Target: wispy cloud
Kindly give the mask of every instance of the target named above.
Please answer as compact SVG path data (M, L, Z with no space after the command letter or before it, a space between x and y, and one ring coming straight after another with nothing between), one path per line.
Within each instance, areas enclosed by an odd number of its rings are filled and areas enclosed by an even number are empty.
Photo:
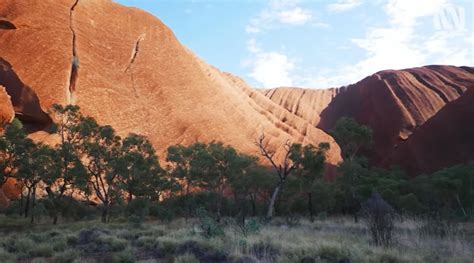
M246 27L246 33L258 33L267 30L271 29L276 28L282 25L298 26L305 25L313 19L313 13L309 10L298 6L297 1L283 0L285 1L279 0L280 1L271 0L265 9L260 12L257 16L251 19Z
M332 12L342 12L350 10L359 6L362 4L362 0L339 0L336 2L328 5L328 10Z

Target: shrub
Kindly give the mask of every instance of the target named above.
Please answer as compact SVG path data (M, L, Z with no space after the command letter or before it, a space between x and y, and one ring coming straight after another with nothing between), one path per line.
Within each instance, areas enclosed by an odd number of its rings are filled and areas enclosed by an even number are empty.
M29 252L29 256L32 257L50 257L53 255L53 251L52 247L47 244L39 244L32 248Z
M458 226L455 222L440 218L441 217L432 217L425 221L421 227L419 227L418 231L421 236L431 236L440 237L453 236L457 234L459 230L458 231Z
M274 262L280 253L279 249L269 240L265 240L267 241L261 241L258 243L254 244L251 248L251 252L254 256L260 260L268 260Z
M145 220L149 213L149 201L145 199L140 198L136 198L129 202L126 208L126 215L129 222L132 226L137 227L141 226Z
M380 254L379 262L382 263L407 263L407 261L399 258L399 257L396 256L391 254L382 254L381 256Z
M120 251L126 248L127 246L127 241L111 236L99 236L98 238L94 240L94 244L90 244L95 247L91 247L92 249L93 250L98 252L101 251L106 251L115 252Z
M253 219L246 220L245 218L241 218L239 219L234 219L231 223L232 229L237 233L245 237L246 237L250 234L256 234L260 231L261 225L257 220Z
M35 244L31 239L25 238L20 238L16 239L11 239L5 244L4 245L9 253L28 253L35 245Z
M187 254L183 255L176 257L174 262L177 263L197 263L200 261L192 254Z
M211 238L224 235L224 232L222 226L220 226L216 219L209 215L205 209L201 208L196 210L196 215L198 219L198 225L201 235L205 237L206 238Z
M142 247L146 249L152 249L156 248L157 244L156 238L152 237L144 236L145 237L141 237L136 240L136 244L138 247Z
M150 207L150 215L159 219L165 222L169 222L173 221L176 217L176 216L175 212L171 209L165 206L160 204L157 204Z
M53 257L53 261L59 263L71 263L75 261L80 255L80 253L76 250L70 249L68 250L67 250L57 254Z
M117 253L107 254L103 260L104 263L131 263L135 262L133 254L131 250L124 250L124 251Z
M339 247L333 246L321 246L318 251L318 254L320 258L330 262L339 262L347 259L349 255L349 253Z
M365 202L362 206L362 210L366 220L372 238L374 242L377 246L381 245L385 246L389 246L392 242L393 237L394 225L395 213L393 208L386 202L382 198L378 193L374 193L371 198Z
M2 248L0 246L0 258L1 262L15 262L15 257L14 255L9 253Z

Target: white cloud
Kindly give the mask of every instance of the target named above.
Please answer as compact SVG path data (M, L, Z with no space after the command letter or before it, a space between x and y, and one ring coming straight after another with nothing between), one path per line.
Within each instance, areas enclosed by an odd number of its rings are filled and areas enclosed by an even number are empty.
M246 27L246 33L257 33L283 25L298 26L305 25L313 19L313 15L311 10L301 8L297 5L297 1L285 0L272 0L265 9L260 12L256 17L251 19Z
M252 55L253 56L251 60L246 61L245 66L250 67L251 71L249 75L251 77L261 85L266 88L282 86L293 86L293 81L290 76L295 67L294 62L285 54L278 52L266 52L261 49L255 39L250 39L247 43L247 48Z
M366 57L353 65L320 74L316 74L315 77L306 79L307 83L325 83L329 86L335 86L353 83L369 75L384 69L400 69L432 64L467 65L472 65L473 61L472 42L472 34L467 30L440 30L431 35L420 31L421 19L438 14L447 4L448 0L415 1L409 0L390 0L383 9L388 16L389 26L385 27L377 27L368 29L364 38L351 39L352 43L365 51Z
M474 62L474 37L468 28L444 28L439 29L435 27L435 16L441 12L445 13L446 4L450 4L450 0L432 0L428 1L400 0L390 0L379 6L386 15L386 26L379 26L367 28L365 34L361 37L350 39L351 46L344 44L334 48L339 49L359 49L366 53L363 58L349 65L323 69L319 68L304 68L293 58L289 57L282 48L277 52L270 52L263 50L255 39L251 39L247 44L247 48L252 55L246 65L250 70L250 76L264 87L287 86L301 86L319 88L336 87L354 83L376 72L387 69L400 69L433 64L465 65L472 66ZM274 21L273 13L267 10L259 15L258 19L249 24L248 31L259 32L268 29L262 21ZM359 1L340 1L336 4L346 3L343 8L341 4L337 10L348 10L350 2L353 9ZM271 8L279 8L289 3L281 2ZM311 21L311 26L318 26L316 21ZM292 4L290 10L298 7Z
M278 15L279 21L284 24L297 25L302 25L306 23L312 18L312 14L309 10L305 10L301 8L298 7L291 10L287 10L279 12Z
M327 23L321 22L315 22L317 23L313 23L312 25L319 28L326 29L331 28L331 25Z
M350 10L357 7L362 4L362 0L339 0L335 3L329 4L327 8L328 8L329 11L334 12L342 12Z

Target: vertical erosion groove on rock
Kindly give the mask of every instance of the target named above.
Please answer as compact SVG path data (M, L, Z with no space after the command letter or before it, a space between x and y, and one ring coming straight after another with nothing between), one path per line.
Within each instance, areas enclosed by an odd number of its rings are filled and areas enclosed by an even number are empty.
M4 20L0 19L0 30L12 30L17 29L16 26L12 23L6 20Z
M74 23L73 19L74 11L80 0L76 0L70 9L70 23L69 27L72 34L72 54L71 69L69 83L69 87L67 91L67 98L68 104L75 104L75 94L76 84L78 76L79 66L79 57L77 53L76 38L76 33L74 27Z
M138 97L138 95L135 87L134 78L132 67L137 57L140 50L140 44L144 37L143 35L139 37L135 44L133 49L131 58L124 72L126 72L124 73L130 72L130 76L132 85L133 92L134 90L135 97Z

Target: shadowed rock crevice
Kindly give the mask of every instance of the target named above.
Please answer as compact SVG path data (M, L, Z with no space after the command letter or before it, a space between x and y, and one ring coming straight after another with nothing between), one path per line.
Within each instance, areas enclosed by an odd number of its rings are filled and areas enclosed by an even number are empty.
M15 25L12 23L6 20L4 20L0 19L0 30L12 30L17 29Z
M11 97L11 101L15 112L15 116L21 121L28 132L32 132L45 129L51 125L52 121L49 115L42 110L38 96L33 89L23 83L12 67L10 63L4 59L0 57L0 85L4 86L9 96Z
M69 81L69 87L67 91L68 97L67 95L68 104L74 104L75 102L75 97L76 83L78 78L79 70L79 57L77 53L76 34L74 27L73 17L75 8L76 8L80 0L76 0L70 9L70 23L69 27L72 34L72 56L71 69Z

